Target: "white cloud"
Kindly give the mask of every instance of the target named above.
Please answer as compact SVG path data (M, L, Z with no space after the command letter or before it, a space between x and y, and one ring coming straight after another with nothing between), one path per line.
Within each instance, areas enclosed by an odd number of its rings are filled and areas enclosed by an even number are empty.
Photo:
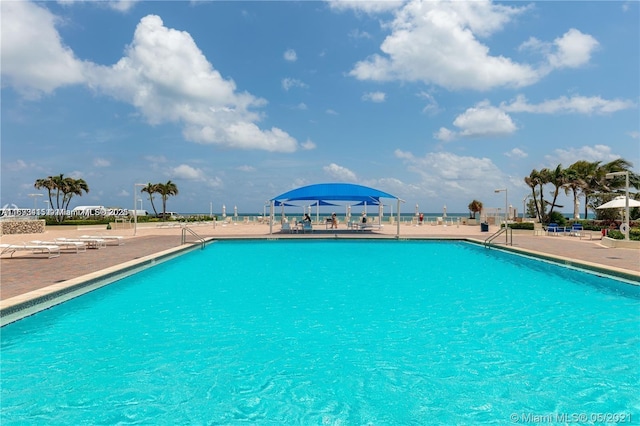
M450 130L444 127L442 127L433 135L435 139L440 140L446 142L448 142L456 139L457 135L456 136L456 132Z
M512 158L525 158L529 155L526 152L518 148L515 148L510 151L505 153L505 156Z
M6 166L7 170L15 172L29 169L33 166L29 166L24 160L19 159L14 162L10 163L9 162Z
M309 140L307 140L301 144L301 147L305 150L312 150L316 148L316 144L312 141L308 139Z
M392 31L380 47L384 55L376 54L356 64L349 74L361 80L391 80L420 81L429 84L435 84L451 89L466 89L485 90L503 86L522 87L535 83L542 75L528 64L519 64L506 57L490 55L488 47L479 41L478 37L488 37L499 30L514 17L526 11L527 7L512 7L485 1L461 2L447 2L412 0L396 13L395 18L388 26Z
M607 100L600 97L593 97L577 96L567 97L563 96L559 98L545 101L538 104L530 104L524 95L519 95L510 103L502 103L500 108L508 112L523 112L543 114L571 113L588 114L605 114L635 107L635 103L628 100Z
M302 102L298 104L295 108L299 110L307 110L308 108L306 104Z
M234 81L224 79L218 71L209 63L188 33L165 27L158 16L150 15L143 18L137 26L132 43L128 46L125 57L110 67L92 65L87 76L90 86L115 98L132 104L138 108L151 124L171 122L183 124L183 135L187 140L207 144L218 144L237 149L255 149L284 152L294 152L298 147L297 141L284 131L276 127L266 130L260 129L256 124L262 116L251 109L264 106L267 102L246 92L238 92Z
M148 155L144 157L145 160L154 163L166 163L167 161L166 157L162 156L163 155L157 156L152 155Z
M182 164L178 166L173 168L170 173L173 177L188 180L202 181L206 179L205 173L201 169L195 168L185 164Z
M332 9L340 11L349 10L354 10L372 14L391 11L401 6L404 2L404 0L386 0L382 1L360 0L327 0Z
M360 29L355 29L351 31L350 31L348 35L350 37L354 39L370 39L373 37L368 32L359 30Z
M291 78L283 78L281 82L283 89L287 91L295 87L304 88L308 87L308 85L301 81L297 79Z
M237 170L245 172L252 172L256 171L255 167L247 165L237 166Z
M422 91L417 96L425 100L426 104L422 111L424 113L433 114L438 113L440 109L436 100L432 95L426 92Z
M338 114L335 110L331 109L327 109L325 112L326 114L333 115L338 115Z
M576 148L562 149L558 149L554 150L553 154L544 156L549 166L555 168L558 164L562 164L564 168L578 161L582 160L592 162L601 161L603 164L620 158L620 155L613 154L611 147L604 145L596 145L592 146L584 146Z
M94 158L93 165L95 167L109 167L111 164L109 160L101 158L96 158L95 160Z
M475 197L481 197L485 194L493 193L493 189L504 183L504 175L490 159L467 156L460 156L446 152L436 152L428 153L422 157L418 157L409 152L396 150L395 156L403 160L409 171L418 174L421 178L419 185L424 193L431 197L453 198L458 199L462 196L470 197L469 201Z
M631 131L627 133L632 139L639 139L640 137L640 132L636 131Z
M363 94L362 99L362 100L366 101L370 101L376 103L381 103L385 101L386 95L384 92L376 91L378 92L370 92Z
M287 49L284 53L283 56L286 61L293 62L297 61L297 55L295 50L291 49Z
M132 9L139 0L110 0L106 1L84 0L58 0L58 3L65 5L73 5L79 3L89 2L92 4L96 4L102 7L107 7L114 10L121 12L127 12Z
M1 70L3 81L3 86L12 86L25 97L31 99L36 99L43 94L47 94L62 86L83 83L84 64L76 58L71 49L64 45L55 27L60 21L46 9L33 3L25 1L2 1L2 65Z
M478 104L474 107L468 109L462 114L455 119L453 124L461 130L457 133L461 136L466 137L493 136L502 136L514 133L517 129L510 116L500 109L491 105L486 101Z
M330 165L323 167L323 170L329 175L335 179L340 181L349 182L353 182L357 181L356 174L350 170L344 167L338 165L332 162Z
M593 51L599 44L596 39L589 35L572 28L561 37L554 40L554 46L556 51L551 54L548 59L551 66L555 68L574 68L579 67L589 62Z

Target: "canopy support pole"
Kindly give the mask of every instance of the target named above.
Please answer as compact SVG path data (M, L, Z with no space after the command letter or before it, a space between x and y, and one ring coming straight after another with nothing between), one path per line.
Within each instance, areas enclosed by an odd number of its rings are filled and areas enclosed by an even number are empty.
M400 205L401 201L398 197L397 202L397 233L396 237L399 238L400 236Z
M270 205L269 225L269 234L270 234L274 233L272 231L274 212L274 202L275 201L271 200Z

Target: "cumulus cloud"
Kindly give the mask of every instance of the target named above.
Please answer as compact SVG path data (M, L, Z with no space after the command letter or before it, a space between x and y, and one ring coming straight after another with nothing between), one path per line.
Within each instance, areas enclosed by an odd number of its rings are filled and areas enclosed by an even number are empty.
M237 170L245 172L253 172L256 170L255 167L247 165L242 165L237 167Z
M139 109L151 124L171 122L183 123L183 135L187 140L207 144L218 144L237 149L258 149L270 151L293 152L298 148L296 140L284 131L275 127L263 130L256 124L262 117L252 109L266 105L266 101L245 92L238 92L234 81L226 79L209 63L188 33L165 27L159 16L150 15L143 18L137 26L132 43L128 46L125 57L110 67L92 65L91 72L87 74L89 84L95 89L120 100L131 103Z
M100 1L96 2L95 0L58 0L58 3L65 5L73 5L77 3L81 3L89 1L93 4L97 4L100 6L106 7L120 12L127 12L132 9L139 0L116 0Z
M489 47L480 41L480 37L488 37L500 30L515 17L525 12L527 7L513 7L484 1L462 2L447 2L412 0L396 12L394 20L387 26L392 30L380 47L384 55L375 54L355 65L349 74L361 80L390 80L421 81L428 84L434 84L455 90L460 89L486 90L501 86L522 87L535 83L541 78L540 73L528 64L519 64L503 56L491 56Z
M291 49L287 49L284 53L283 56L285 60L291 62L295 62L297 59L297 54L295 50Z
M554 40L555 51L551 53L548 59L551 66L555 68L574 68L579 67L589 62L593 51L599 44L595 38L587 34L584 34L578 30L572 28L561 37Z
M328 3L332 9L339 11L349 10L353 10L368 13L377 13L391 11L401 6L404 2L404 0L387 0L381 1L359 0L328 0Z
M542 114L573 113L584 114L604 114L611 113L635 107L635 103L631 101L619 99L609 100L604 99L598 96L593 97L577 96L567 97L563 96L559 98L545 101L538 104L530 104L524 95L518 95L516 99L508 103L503 102L500 107L503 110L509 112L524 112Z
M206 175L201 169L195 168L185 164L182 164L178 166L171 169L171 175L177 178L188 180L202 181L206 179Z
M84 63L76 58L72 50L63 44L60 36L55 27L60 21L45 8L30 2L22 1L2 2L2 70L3 86L12 86L25 97L31 99L36 99L43 94L47 94L62 86L82 83L84 79Z
M526 152L518 148L515 148L510 151L505 153L505 156L512 158L525 158L529 155Z
M596 145L592 146L587 146L565 149L556 149L552 154L545 156L545 159L548 163L549 167L556 167L559 163L566 167L569 165L581 160L592 162L600 161L606 163L620 158L620 155L614 154L610 146L604 145Z
M503 136L511 134L515 132L517 128L510 116L500 109L491 105L487 101L483 101L456 117L453 123L459 130L453 131L442 127L435 135L436 139L448 141L458 137L474 137Z
M323 167L323 169L328 175L337 180L347 182L353 182L357 181L356 174L350 170L344 167L338 165L334 163L332 163L327 166Z
M295 87L304 88L309 87L305 83L297 79L287 77L287 78L282 79L281 83L284 90L287 91Z
M282 152L292 152L298 149L298 142L285 131L276 127L261 129L258 125L263 116L255 110L266 105L266 100L238 90L233 80L223 78L202 53L189 33L165 27L159 16L150 15L141 19L123 57L115 65L107 66L79 61L68 47L64 46L55 26L58 19L45 8L26 1L2 2L2 36L3 40L2 67L3 84L12 86L26 97L35 98L65 85L84 83L98 92L134 105L150 124L177 123L183 126L183 136L190 141L207 144L218 144L237 149L254 149Z
M308 139L300 145L305 150L312 150L316 148L316 144L312 141Z
M459 198L463 196L476 197L488 191L493 192L493 188L504 183L504 175L490 159L467 156L461 156L446 152L432 152L419 157L410 152L395 150L395 156L403 161L410 171L415 173L421 177L420 187L427 191L431 191L430 196L452 197Z
M376 103L381 103L385 101L386 95L384 92L376 91L378 92L368 92L364 94L363 93L362 100L366 101L370 101Z

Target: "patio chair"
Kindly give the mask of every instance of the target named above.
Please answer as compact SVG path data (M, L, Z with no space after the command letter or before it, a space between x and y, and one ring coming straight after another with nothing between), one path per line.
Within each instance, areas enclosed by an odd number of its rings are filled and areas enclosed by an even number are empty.
M47 254L49 258L58 257L60 254L60 250L59 246L55 245L42 245L28 244L0 244L0 248L2 248L0 255L6 254L10 253L11 258L15 252L22 251L29 251L35 254Z
M292 231L292 229L289 223L290 222L283 222L281 228L281 232L291 233Z
M60 241L49 241L33 240L29 242L32 244L42 246L58 246L62 250L75 250L76 254L80 252L86 252L87 244L83 242L67 241L68 242Z
M574 223L570 229L569 231L569 235L574 236L580 236L580 234L584 231L583 226L581 223Z
M302 229L303 233L309 232L313 232L313 228L311 223L306 221L304 221L302 225Z
M79 237L82 239L103 239L105 240L107 244L112 243L111 245L123 245L124 243L124 237L120 236L97 236L83 235Z
M100 249L106 247L106 240L99 238L67 238L61 237L54 240L57 242L82 242L86 244L88 248L95 249Z
M546 231L547 231L547 235L563 235L565 231L565 227L561 227L556 223L548 223Z

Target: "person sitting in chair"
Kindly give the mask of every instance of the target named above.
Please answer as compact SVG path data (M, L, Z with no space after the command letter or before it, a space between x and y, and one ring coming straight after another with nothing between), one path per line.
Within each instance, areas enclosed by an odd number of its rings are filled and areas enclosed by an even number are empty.
M309 214L305 213L304 217L303 222L308 223L310 224L311 222L311 216L310 218Z
M366 224L367 221L366 212L363 211L362 214L361 222L362 224Z
M332 230L333 228L337 229L337 216L335 212L331 215L331 226Z

